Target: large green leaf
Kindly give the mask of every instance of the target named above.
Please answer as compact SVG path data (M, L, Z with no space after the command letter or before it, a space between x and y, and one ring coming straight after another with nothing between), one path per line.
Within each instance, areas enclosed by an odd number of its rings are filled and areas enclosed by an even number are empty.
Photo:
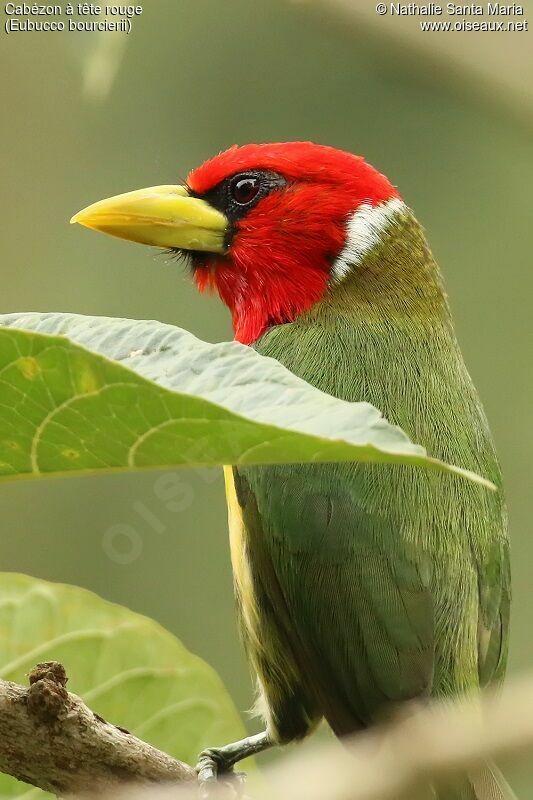
M198 753L207 746L229 742L242 737L245 733L233 704L216 673L199 658L190 654L175 637L153 621L122 607L105 601L88 591L75 587L49 583L18 574L0 573L0 678L27 685L27 673L39 661L57 660L64 664L70 678L68 688L83 698L89 707L111 722L123 726L139 737L185 762L194 765ZM0 774L0 798L38 798L51 796Z
M175 327L151 321L137 321L54 313L48 314L29 313L0 316L0 420L0 476L15 476L200 464L204 465L342 461L372 461L397 462L453 471L480 480L471 474L431 459L398 428L385 421L378 410L367 403L349 403L329 396L303 382L277 362L235 342L210 345Z

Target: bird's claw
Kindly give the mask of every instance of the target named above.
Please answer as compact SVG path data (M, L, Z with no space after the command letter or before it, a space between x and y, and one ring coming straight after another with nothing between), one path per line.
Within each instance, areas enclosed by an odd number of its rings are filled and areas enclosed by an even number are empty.
M228 762L223 752L215 748L209 748L200 753L196 767L202 798L211 798L215 793L215 789L231 789L233 798L242 798L244 782L246 777L245 773L234 771L233 764ZM220 796L218 790L216 796Z

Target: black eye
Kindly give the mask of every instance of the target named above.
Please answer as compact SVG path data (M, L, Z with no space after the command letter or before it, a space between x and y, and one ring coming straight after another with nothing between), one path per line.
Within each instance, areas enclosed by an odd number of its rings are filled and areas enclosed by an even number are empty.
M230 195L232 200L239 205L247 205L255 199L260 189L260 181L258 177L250 176L237 176L231 181L230 188Z

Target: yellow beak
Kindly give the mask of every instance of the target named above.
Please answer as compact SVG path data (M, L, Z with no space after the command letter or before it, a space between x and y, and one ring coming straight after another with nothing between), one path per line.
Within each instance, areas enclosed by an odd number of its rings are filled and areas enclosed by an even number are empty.
M94 203L76 214L70 221L117 237L153 246L222 253L226 250L224 243L228 222L226 216L201 199L191 197L184 186L163 185L122 194Z

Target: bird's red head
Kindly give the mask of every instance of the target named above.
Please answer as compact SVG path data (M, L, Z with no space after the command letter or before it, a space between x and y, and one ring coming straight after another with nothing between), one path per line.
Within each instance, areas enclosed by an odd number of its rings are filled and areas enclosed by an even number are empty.
M403 204L390 182L358 156L329 147L306 142L236 145L191 172L185 186L158 186L121 195L91 205L75 216L72 221L130 240L169 248L189 255L199 290L215 289L231 310L236 339L247 344L256 340L269 326L292 321L322 298L330 285L344 278L379 241L381 231Z
M253 342L271 325L291 321L323 297L330 281L335 263L346 244L349 218L361 207L375 207L399 196L390 182L360 157L329 147L306 142L290 142L273 144L251 144L240 147L235 146L206 162L189 174L187 182L190 191L222 212L228 220L225 252L220 254L197 252L193 256L195 282L200 290L215 289L231 310L236 339L245 343Z

